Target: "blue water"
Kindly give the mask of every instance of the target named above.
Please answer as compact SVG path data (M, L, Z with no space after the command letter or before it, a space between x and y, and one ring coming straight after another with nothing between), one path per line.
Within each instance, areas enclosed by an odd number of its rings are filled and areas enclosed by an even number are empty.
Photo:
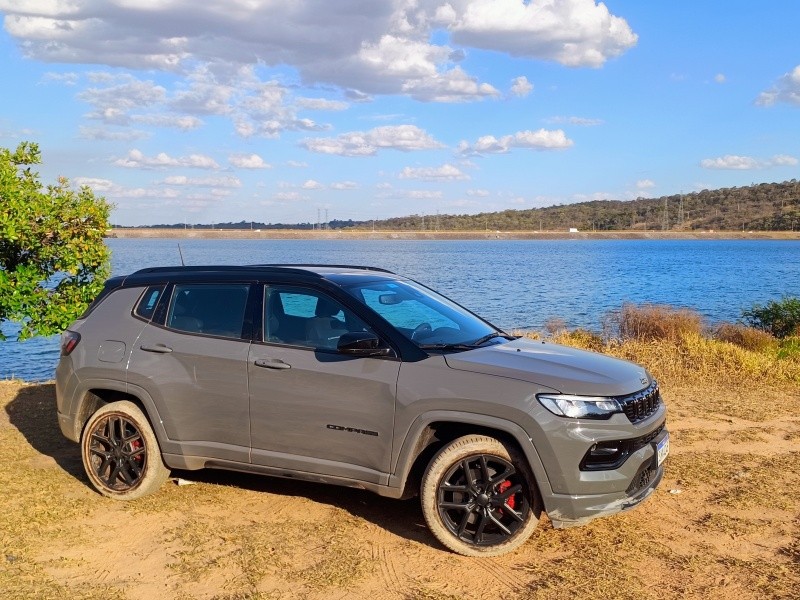
M743 308L788 294L800 296L800 242L765 240L708 241L702 240L482 240L458 241L376 240L180 240L186 264L236 264L302 262L380 266L427 284L504 328L541 328L550 317L560 318L569 326L599 330L602 315L626 302L667 304L695 308L711 322L737 320ZM22 343L12 341L0 342L0 378L16 377L26 380L51 380L58 357L58 338L38 338ZM126 274L143 267L181 264L177 240L156 239L109 239L113 274ZM14 330L6 325L2 331L13 336Z

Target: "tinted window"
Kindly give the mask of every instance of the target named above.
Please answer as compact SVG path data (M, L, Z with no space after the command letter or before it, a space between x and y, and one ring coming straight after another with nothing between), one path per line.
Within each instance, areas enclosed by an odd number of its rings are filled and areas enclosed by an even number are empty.
M264 340L268 342L302 346L317 349L335 349L341 335L347 332L369 331L369 327L360 319L334 299L320 292L295 288L271 287L265 291Z
M167 327L181 331L225 337L241 338L249 288L249 284L175 284L166 321Z
M158 286L151 286L146 289L139 301L135 310L136 315L148 321L152 319L153 315L164 288L163 284Z
M407 281L395 281L387 282L379 281L352 285L346 288L348 292L386 320L407 338L419 344L468 344L496 331L493 327L468 311L433 291L415 283Z

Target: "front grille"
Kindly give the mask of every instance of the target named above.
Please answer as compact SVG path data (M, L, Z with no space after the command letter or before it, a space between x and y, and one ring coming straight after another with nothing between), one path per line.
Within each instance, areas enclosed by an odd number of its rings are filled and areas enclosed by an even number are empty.
M632 423L637 423L647 418L656 412L661 403L661 398L657 382L654 380L648 387L632 395L616 398L626 415Z

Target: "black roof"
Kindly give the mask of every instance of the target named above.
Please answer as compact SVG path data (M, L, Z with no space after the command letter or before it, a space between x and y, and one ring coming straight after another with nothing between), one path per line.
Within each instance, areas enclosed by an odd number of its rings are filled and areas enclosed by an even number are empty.
M234 280L253 277L278 276L282 279L302 280L324 279L339 283L356 276L382 279L389 275L393 280L399 277L388 270L376 267L351 265L313 264L256 264L254 265L216 265L153 267L141 269L121 279L121 285L127 286L152 284L168 280L177 281L212 279Z

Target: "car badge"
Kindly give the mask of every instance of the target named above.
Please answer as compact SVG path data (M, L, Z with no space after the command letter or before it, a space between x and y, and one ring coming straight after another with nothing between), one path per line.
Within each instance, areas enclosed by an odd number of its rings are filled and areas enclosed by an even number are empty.
M643 376L640 376L640 380L641 384L645 385L649 382L648 381L647 377Z

